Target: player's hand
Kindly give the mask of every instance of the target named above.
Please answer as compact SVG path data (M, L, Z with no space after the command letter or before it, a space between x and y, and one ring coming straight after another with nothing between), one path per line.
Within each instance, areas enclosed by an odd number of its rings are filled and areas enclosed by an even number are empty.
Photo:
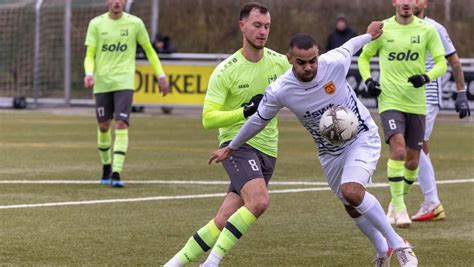
M258 94L254 96L253 96L248 103L246 103L242 104L244 117L246 118L254 114L257 110L260 102L263 97L263 95L262 94Z
M219 163L226 159L230 157L234 151L234 150L227 146L225 147L224 147L214 151L211 155L208 162L209 165L213 163L211 162Z
M457 113L459 113L459 118L461 119L467 116L470 116L470 112L469 103L467 99L466 91L462 91L464 92L459 92L457 93L457 97L455 103L455 108Z
M418 88L423 86L425 84L430 82L429 77L425 74L421 75L414 75L408 78L408 82L412 83L415 88Z
M370 78L365 81L365 83L369 94L374 97L378 97L381 93L380 84L376 81L371 78Z
M160 92L165 96L168 94L170 89L169 84L167 81L166 77L162 77L158 78L158 83Z
M93 75L86 75L84 78L84 86L87 88L91 88L95 85L95 81Z
M381 36L383 32L383 22L381 21L374 21L370 23L367 29L367 33L371 35L372 36L372 40L374 40Z

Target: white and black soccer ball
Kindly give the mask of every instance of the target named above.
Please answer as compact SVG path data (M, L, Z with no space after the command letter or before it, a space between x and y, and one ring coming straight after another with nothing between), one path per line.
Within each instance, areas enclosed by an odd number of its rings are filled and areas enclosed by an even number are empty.
M357 135L359 123L357 118L353 112L349 109L345 107L339 106L335 107L333 106L324 112L320 120L319 127L321 135L324 138L332 144L336 145L340 145L345 142L349 141Z

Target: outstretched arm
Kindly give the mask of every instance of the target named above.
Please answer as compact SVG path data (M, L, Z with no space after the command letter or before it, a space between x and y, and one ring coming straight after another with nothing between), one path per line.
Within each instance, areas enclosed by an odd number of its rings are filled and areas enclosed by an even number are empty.
M228 146L219 149L213 152L210 157L208 163L210 164L213 162L219 163L231 156L233 152L261 131L263 130L270 120L266 120L261 118L257 113L249 119L242 127L234 138Z

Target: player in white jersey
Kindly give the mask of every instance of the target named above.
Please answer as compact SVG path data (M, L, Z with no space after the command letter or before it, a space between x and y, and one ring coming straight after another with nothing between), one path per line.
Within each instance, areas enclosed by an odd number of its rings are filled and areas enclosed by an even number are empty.
M311 135L318 146L320 162L332 191L340 198L355 224L369 239L375 247L377 254L375 262L376 266L389 266L392 249L396 254L401 266L417 266L417 259L408 243L397 234L386 219L384 211L377 199L371 194L365 190L365 185L369 183L380 154L381 144L376 125L372 119L368 110L357 98L354 91L348 84L345 79L351 63L351 57L365 44L381 35L382 22L372 22L367 29L368 33L351 39L342 46L322 55L318 59L318 50L314 40L309 34L297 34L290 40L288 58L293 67L268 87L256 113L242 127L237 135L227 147L214 151L210 158L209 163L221 161L231 156L233 152L264 128L269 121L276 116L281 108L286 107L292 111ZM358 118L360 124L357 136L353 139L339 146L331 144L322 138L319 127L319 122L323 112L333 106L344 106L350 108Z
M424 221L441 220L446 217L444 209L439 199L436 184L434 169L429 156L428 142L433 130L436 117L442 103L442 89L441 78L435 79L426 86L426 101L427 105L426 112L426 125L423 149L420 155L419 172L419 181L421 189L424 195L424 201L421 203L419 211L410 218L414 221ZM458 94L455 105L460 118L470 116L469 104L467 100L463 73L460 61L455 48L444 26L432 19L425 16L424 11L428 5L428 0L421 0L417 2L414 14L436 28L445 49L445 56L451 66L454 79L456 84L457 94ZM434 61L429 54L426 64L427 71L434 67Z

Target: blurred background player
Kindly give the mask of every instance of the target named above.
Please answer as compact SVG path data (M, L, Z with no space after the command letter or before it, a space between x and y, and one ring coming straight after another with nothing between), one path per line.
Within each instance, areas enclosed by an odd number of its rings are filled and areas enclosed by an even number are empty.
M396 15L384 21L384 32L380 38L365 45L358 61L360 73L367 86L369 93L374 96L378 96L379 109L385 140L389 145L389 159L387 165L387 172L392 199L389 205L387 213L390 222L400 227L408 227L411 223L404 200L404 194L407 194L418 175L418 164L425 133L425 120L426 108L425 85L445 72L447 68L444 57L445 52L437 31L434 27L413 15L416 0L392 0L392 4L395 8ZM369 59L379 52L380 68L380 84L371 78ZM425 64L428 50L431 54L435 63L432 69L426 72Z
M98 123L98 147L103 168L100 184L110 184L114 187L122 187L123 183L120 178L128 145L128 137L129 119L134 91L135 57L137 42L142 46L150 63L158 76L159 87L164 96L168 93L169 87L161 64L152 46L146 29L141 19L135 16L123 12L125 0L107 0L108 12L92 19L88 26L85 44L87 48L86 56L84 61L85 73L84 84L86 88L93 88L96 107L96 116ZM111 153L112 138L111 129L111 120L115 118L115 137L113 159Z
M243 34L243 47L218 65L211 75L205 99L203 110L203 126L207 129L219 129L219 147L227 146L237 133L248 117L255 113L266 87L279 76L291 67L285 56L264 47L269 34L271 20L269 10L263 5L256 2L245 4L240 11L239 27ZM208 258L201 266L217 266L226 253L228 253L246 231L267 208L269 203L269 196L267 185L272 175L276 163L278 136L277 122L274 118L261 133L250 140L237 151L232 158L222 163L230 179L228 193L214 218L191 237L186 244L165 266L182 266L192 261L212 248Z
M344 44L345 42L354 37L357 36L356 32L352 30L349 26L348 20L347 19L344 15L340 15L336 20L336 23L334 31L330 34L327 41L326 50L327 51L337 48ZM361 51L357 51L355 55L359 55Z
M322 55L318 59L318 49L315 41L309 34L297 34L290 40L288 56L293 68L281 76L267 88L265 95L256 113L242 127L237 135L227 147L221 148L211 155L210 162L220 162L227 158L231 158L241 145L261 131L271 119L275 117L282 108L286 107L293 112L301 123L312 136L318 147L320 162L332 192L341 200L356 226L369 238L376 250L375 266L389 266L393 249L401 266L417 266L418 261L409 244L398 235L387 221L383 208L375 197L365 190L365 185L369 183L380 156L381 142L377 127L366 107L358 100L354 91L347 83L346 78L351 62L352 56L365 44L381 35L382 22L373 22L368 26L367 33L351 39L342 46ZM326 110L336 106L343 106L353 111L359 122L356 137L341 144L332 144L321 136L320 119Z
M420 155L419 170L419 183L424 196L424 201L421 203L419 211L410 218L414 221L423 221L440 220L446 218L444 208L440 202L436 184L434 168L429 156L429 151L428 142L432 132L437 114L441 105L442 97L442 86L440 77L431 81L426 87L426 101L427 105L426 112L426 127L423 148ZM445 27L434 20L425 16L425 10L428 6L428 0L418 0L414 14L436 28L443 44L445 51L445 57L448 61L451 67L456 86L457 96L455 104L456 110L459 114L459 118L463 118L470 115L469 104L467 100L465 83L464 82L464 76L459 58L457 54L454 46ZM434 62L430 54L426 63L427 70L433 68Z
M171 40L170 37L165 35L161 33L157 33L154 40L153 45L154 48L157 53L173 53L177 52L177 50L175 46Z

